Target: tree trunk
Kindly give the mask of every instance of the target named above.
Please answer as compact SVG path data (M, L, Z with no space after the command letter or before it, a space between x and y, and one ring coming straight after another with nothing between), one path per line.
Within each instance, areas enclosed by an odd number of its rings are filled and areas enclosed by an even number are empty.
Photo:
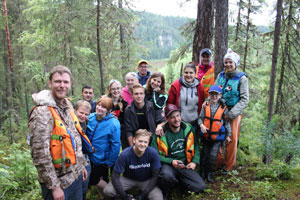
M237 20L235 32L235 42L238 40L239 28L241 22L241 18L240 15L241 17L242 2L244 1L240 0L238 4L239 7L238 12Z
M249 33L250 21L251 5L251 0L248 0L248 3L247 8L248 6L247 14L247 18L246 33L246 39L244 53L243 71L245 72L246 68L248 48Z
M293 2L290 0L289 3L289 11L287 24L286 29L286 40L284 44L284 50L282 53L282 59L280 76L277 93L277 96L275 108L275 113L277 114L280 112L281 108L280 108L283 100L282 89L283 82L285 69L285 65L287 65L289 66L290 64L288 59L288 63L286 64L286 60L287 56L290 56L289 49L290 42L289 41L289 30L292 18L292 14Z
M274 94L275 96L275 83L276 79L277 63L278 52L280 37L281 15L282 15L282 0L277 0L277 12L275 24L274 37L274 41L272 57L272 64L270 76L270 85L269 92L268 111L268 117L267 122L269 123L271 120L273 116ZM270 164L271 162L271 155L269 154L270 155L265 155L265 159L264 159L266 164Z
M11 47L10 39L10 35L7 16L7 11L6 2L7 1L3 0L3 10L6 23L5 32L6 30L6 37L7 47L9 63L10 71L11 83L13 95L13 97L16 97L16 91L15 80L13 64L12 54Z
M214 13L213 4L213 0L198 0L197 16L195 32L193 42L193 51L192 60L196 63L200 62L199 61L199 57L200 51L204 48L211 48L211 46L213 35L213 21Z
M124 40L124 28L122 24L120 22L120 39L121 55L122 69L125 70L126 68L126 64L125 66L126 60L126 48ZM123 8L122 4L122 0L118 0L118 5L120 10L124 9Z
M1 93L0 100L0 131L2 127L2 120L3 112L2 114L3 109L2 104L2 95Z
M223 58L226 53L228 44L228 0L216 0L216 4L215 25L215 40L214 57L215 75L215 79L222 70L223 68Z
M100 37L100 0L97 0L97 44L98 58L100 74L101 82L101 94L104 95L104 80L103 67L101 55Z
M24 90L25 102L27 116L29 116L29 108L28 97L27 82L25 75L24 78L24 84L25 92Z

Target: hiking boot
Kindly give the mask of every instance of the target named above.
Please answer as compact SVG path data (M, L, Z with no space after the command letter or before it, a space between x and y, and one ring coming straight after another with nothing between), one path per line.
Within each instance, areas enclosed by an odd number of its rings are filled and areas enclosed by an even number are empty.
M207 174L207 181L211 183L214 182L213 174L211 172Z

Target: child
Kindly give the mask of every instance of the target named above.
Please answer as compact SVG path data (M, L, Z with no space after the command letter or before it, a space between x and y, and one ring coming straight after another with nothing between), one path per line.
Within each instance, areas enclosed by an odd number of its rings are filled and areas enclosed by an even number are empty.
M153 102L155 110L156 109L162 109L165 107L168 97L165 90L165 79L163 74L159 72L154 72L150 77L147 82L145 94L146 94L146 99L149 101Z
M82 128L83 132L86 132L86 125L88 117L90 113L91 107L90 103L84 100L80 100L76 102L75 107L75 113L79 121ZM87 179L82 183L83 199L85 200L88 189L89 179L90 179L91 167L89 159L87 154L85 154L85 157L88 163L87 167L86 165L87 175Z
M231 127L229 122L224 120L224 115L227 114L228 110L225 104L220 101L222 96L222 91L220 87L214 84L209 90L209 100L203 108L200 113L198 123L200 127L200 135L202 136L203 146L201 153L200 160L200 166L201 174L203 179L207 179L209 182L213 182L212 169L216 161L219 149L221 145L222 141L226 140L226 144L230 142Z

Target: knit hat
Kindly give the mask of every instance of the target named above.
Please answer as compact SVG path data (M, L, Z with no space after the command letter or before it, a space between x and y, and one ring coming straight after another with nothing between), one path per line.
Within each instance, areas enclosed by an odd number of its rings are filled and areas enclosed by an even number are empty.
M199 58L200 64L201 66L202 64L201 58L204 53L207 53L208 54L210 59L210 64L211 62L212 52L209 48L205 48L201 50Z
M229 48L228 49L226 55L224 57L223 61L225 64L225 59L230 58L234 63L235 61L236 67L239 66L240 62L240 56Z

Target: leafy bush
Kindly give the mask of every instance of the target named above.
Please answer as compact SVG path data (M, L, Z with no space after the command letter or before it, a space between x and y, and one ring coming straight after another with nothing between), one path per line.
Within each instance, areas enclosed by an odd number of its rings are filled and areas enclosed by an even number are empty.
M268 179L269 180L288 180L292 178L292 168L291 166L286 164L286 163L275 161L272 164L268 165L261 165L257 166L257 171L256 178L260 180Z
M34 166L33 166L29 148L24 143L23 147L21 144L13 144L8 148L2 146L1 149L7 149L0 151L0 191L1 195L0 199L39 199L41 194L40 190L40 186L37 177L37 172Z

